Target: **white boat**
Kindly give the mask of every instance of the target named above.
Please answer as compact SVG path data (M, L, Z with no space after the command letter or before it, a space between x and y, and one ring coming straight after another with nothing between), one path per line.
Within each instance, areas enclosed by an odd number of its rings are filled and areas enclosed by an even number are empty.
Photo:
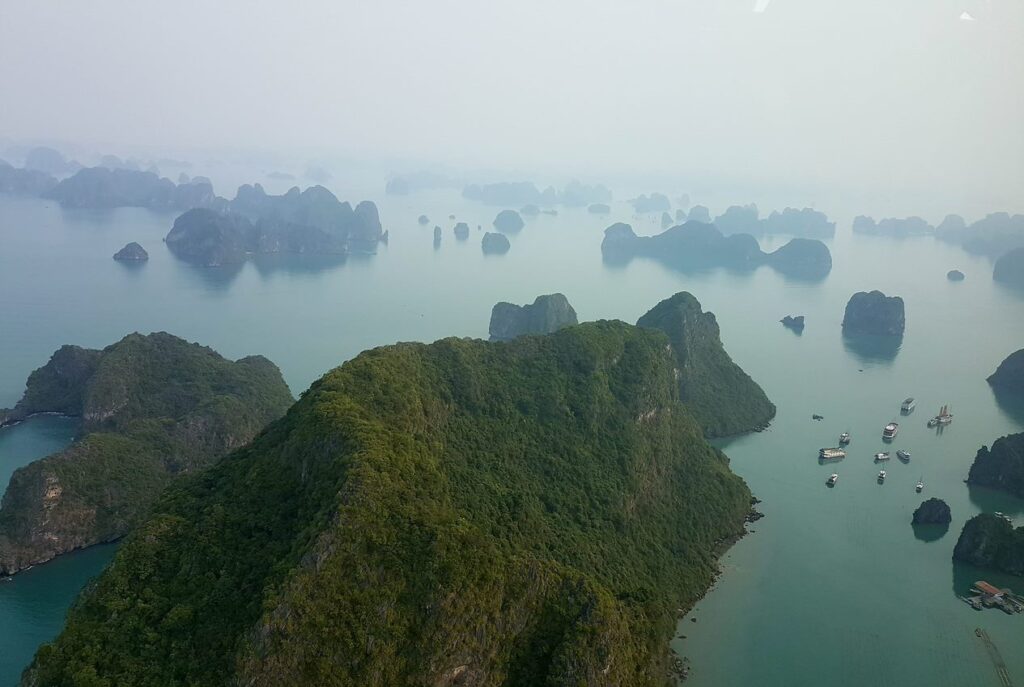
M838 474L833 472L826 482L828 486L834 486L836 483L838 479Z
M821 448L819 451L819 459L828 460L841 459L846 457L846 451L841 448Z
M919 479L918 483L916 484L915 491L919 493L923 490L924 485L923 484L923 480Z
M879 472L878 476L878 480L880 483L885 481L886 476L886 472L884 469Z
M877 463L877 461L885 461L890 460L890 452L879 452L874 455L874 459Z
M905 462L909 462L911 458L910 452L903 450L897 450L896 454L899 459Z
M890 440L894 439L898 432L899 427L897 423L891 422L884 427L882 435L883 440Z
M843 432L839 437L839 441L840 445L845 445L849 444L851 440L851 435L847 432Z
M904 414L908 414L914 410L916 406L915 399L912 397L905 399L901 405L901 412Z

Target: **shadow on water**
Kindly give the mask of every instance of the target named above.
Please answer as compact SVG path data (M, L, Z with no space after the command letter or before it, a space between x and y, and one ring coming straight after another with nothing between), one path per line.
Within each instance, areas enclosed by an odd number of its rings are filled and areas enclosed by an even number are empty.
M147 266L148 260L114 260L126 274L132 275L134 277L139 276L143 269Z
M339 267L345 264L347 256L335 254L299 254L279 253L254 256L252 262L261 278L267 278L277 273L285 273L295 275L314 274Z
M844 348L862 362L881 362L885 363L892 362L896 357L902 345L903 336L854 335L841 334Z
M999 389L993 388L993 391L997 405L1003 413L1019 424L1024 425L1024 399L1017 398L1013 395Z
M208 289L215 291L226 291L244 267L244 263L225 265L213 267L198 266L183 261L179 261L185 274L191 279L198 282Z
M957 597L968 595L975 582L983 580L999 588L1009 588L1018 593L1024 592L1024 578L1010 575L989 569L979 568L963 562L952 560L952 591ZM979 614L991 613L1002 614L997 609L978 610Z
M1024 514L1024 500L1005 492L990 488L974 485L968 485L968 496L971 503L976 506L983 512L991 513L996 512L1001 512L1013 517Z
M933 542L939 540L947 534L950 528L949 522L944 524L911 524L915 538L924 542Z

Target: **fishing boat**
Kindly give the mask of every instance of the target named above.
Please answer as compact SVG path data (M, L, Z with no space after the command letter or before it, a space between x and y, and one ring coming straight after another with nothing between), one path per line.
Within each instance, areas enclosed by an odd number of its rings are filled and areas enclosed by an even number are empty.
M823 448L819 449L819 459L826 460L833 460L845 458L846 454L846 450L836 447L831 448Z
M924 485L923 484L923 479L919 479L918 483L916 484L915 491L919 493L923 490Z
M850 443L851 439L851 435L847 432L843 432L839 437L839 445L846 445Z
M895 422L890 422L884 427L882 435L883 440L889 441L893 440L896 436L899 429L899 425Z
M911 458L910 452L903 450L897 450L896 454L899 459L904 462L909 462Z
M947 425L951 423L954 415L950 411L948 405L943 405L937 415L928 421L928 427L935 427Z
M885 461L890 460L890 452L879 452L874 455L874 459L876 462L881 461Z
M916 405L915 399L912 397L905 399L901 405L901 414L909 414L915 409Z
M887 474L885 470L884 469L879 471L878 478L877 478L879 483L883 483L885 479Z
M838 477L837 473L832 473L830 477L828 479L826 483L829 486L833 486L837 483Z

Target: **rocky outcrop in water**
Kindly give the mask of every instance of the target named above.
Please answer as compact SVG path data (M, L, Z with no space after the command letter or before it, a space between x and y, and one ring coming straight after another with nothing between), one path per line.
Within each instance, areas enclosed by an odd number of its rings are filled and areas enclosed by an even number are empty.
M520 214L524 216L534 217L540 214L540 208L534 204L527 204L520 209Z
M607 214L611 212L611 206L605 203L593 203L588 208L588 212L592 214Z
M799 333L803 331L805 326L805 316L802 315L798 316L792 316L788 315L783 317L780 321L783 325L785 327Z
M929 498L923 502L914 512L912 518L912 524L916 525L939 524L949 524L951 521L951 512L949 506L943 500L936 498Z
M508 239L504 234L491 232L488 232L483 235L481 246L484 254L504 254L508 252L510 248L510 243Z
M963 281L965 277L964 273L959 270L953 269L955 270L950 270L947 274L947 280L956 282Z
M189 343L165 333L147 335L133 334L101 351L68 346L60 348L45 366L30 374L23 399L6 415L8 423L38 413L59 413L80 419L79 437L68 448L16 470L0 506L0 573L8 574L52 558L64 552L120 538L139 522L163 487L182 474L208 466L230 450L250 441L269 421L281 416L293 400L277 368L260 355L230 362L208 348Z
M60 151L44 146L31 148L26 155L23 167L28 170L37 171L55 177L62 177L79 171L83 167L77 162L66 158Z
M705 206L701 205L696 205L691 208L687 214L687 221L691 221L705 223L711 223L711 218L709 209Z
M1017 248L1024 248L1024 214L1011 215L1005 212L992 213L966 227L963 220L957 216L949 216L936 231L936 238L962 246L969 253L986 256L995 259Z
M886 218L877 222L869 216L859 216L854 219L853 228L854 233L900 238L929 235L935 233L935 228L922 218L915 216L904 218Z
M630 200L635 212L641 214L663 212L669 211L671 208L670 200L664 194L658 193L653 193L648 196L644 194Z
M42 196L54 188L59 181L48 173L36 170L15 168L5 161L0 160L0 193L13 195L32 196Z
M967 480L968 484L983 486L1007 492L1019 498L1024 498L1024 433L1006 435L996 440L990 449L984 446L977 452Z
M136 242L130 242L112 256L114 260L123 261L145 261L149 258L148 254L142 246Z
M1024 403L1024 348L1011 354L999 365L994 373L987 378L988 384L997 392Z
M722 267L743 271L751 270L766 263L786 275L803 279L816 279L824 277L831 269L831 256L827 246L817 240L805 239L794 239L771 254L763 253L756 239L746 234L736 234L726 237L713 225L692 221L688 221L655 236L645 237L637 236L630 225L618 222L606 229L601 249L604 259L611 263L623 263L637 256L649 257L686 272Z
M498 302L492 309L489 327L490 341L507 341L524 335L535 334L547 334L578 323L576 312L562 293L538 296L532 304L521 306L506 302Z
M999 257L995 264L993 272L993 279L997 282L1018 289L1024 289L1024 247L1014 249Z
M463 241L468 239L470 232L469 224L465 222L459 222L454 226L453 230L456 240Z
M955 547L953 555L954 559L979 567L987 568L1015 575L1024 575L1024 527L1014 529L1013 525L1007 520L992 514L983 513L972 518L965 523Z
M550 186L541 191L531 182L501 182L481 185L471 184L464 187L462 196L468 199L492 205L517 206L535 205L540 206L563 205L571 207L582 207L595 203L608 203L612 197L611 191L602 185L586 185L574 180L570 182L560 191Z
M417 222L421 225L427 225L430 221L428 216L424 214L421 214L418 218Z
M902 336L905 328L905 316L903 299L897 296L889 297L878 290L868 292L859 292L854 294L847 304L842 325L844 334L856 336L866 335Z
M493 221L493 226L499 231L505 233L514 233L519 231L523 228L524 223L519 213L514 210L510 210L506 209L499 212Z
M110 209L121 207L141 207L156 211L180 211L200 207L212 207L223 201L215 196L212 186L198 178L193 178L189 183L178 185L151 172L95 167L82 169L73 175L61 181L45 195L55 200L64 208Z

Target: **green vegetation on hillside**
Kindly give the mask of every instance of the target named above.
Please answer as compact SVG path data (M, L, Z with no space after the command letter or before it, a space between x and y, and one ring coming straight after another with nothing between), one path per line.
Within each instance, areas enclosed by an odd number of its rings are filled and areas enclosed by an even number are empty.
M775 408L763 391L730 357L722 345L717 321L713 313L704 313L698 300L687 292L681 292L661 302L636 322L641 327L661 330L668 335L677 362L680 398L700 424L708 437L722 437L765 428L775 414Z
M30 375L24 397L5 417L13 422L38 412L56 412L80 418L79 439L68 448L15 471L0 507L0 571L10 573L71 550L121 537L143 517L161 489L177 474L209 465L219 457L251 440L266 424L282 415L293 400L276 366L258 355L231 362L209 349L164 333L147 335L133 334L99 352L65 345L45 365Z
M699 598L714 577L718 544L740 533L751 495L679 401L674 359L664 333L616 322L595 322L506 343L448 339L429 345L400 344L366 352L317 381L288 412L247 447L164 490L148 521L128 538L110 566L73 608L62 636L41 649L23 682L30 685L128 686L223 685L664 685L667 648L677 611Z
M997 439L989 450L985 445L978 451L969 472L968 483L1004 490L1018 497L1024 498L1024 433L1017 433Z
M1010 521L996 515L983 513L975 516L965 523L954 550L953 558L980 567L989 568L1016 575L1024 575L1024 527L1014 528Z

